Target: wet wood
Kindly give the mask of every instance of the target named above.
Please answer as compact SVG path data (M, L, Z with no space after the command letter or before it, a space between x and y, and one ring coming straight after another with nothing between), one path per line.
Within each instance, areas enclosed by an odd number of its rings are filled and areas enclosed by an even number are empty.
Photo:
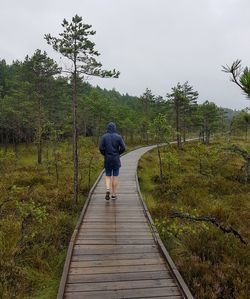
M72 256L72 261L90 261L88 260L95 261L102 261L121 260L127 260L125 259L133 260L148 259L155 258L159 258L159 256L158 252L154 253L140 253L120 254L117 253L113 254L101 254L97 255L93 254L85 255L76 255Z
M65 298L70 299L79 299L86 298L91 299L96 298L111 299L116 298L114 299L123 298L151 298L154 296L166 298L177 299L181 298L177 287L170 287L148 288L144 288L146 287L139 289L127 289L121 290L105 291L81 292L66 292L65 294ZM173 297L176 296L178 297Z
M116 268L111 266L104 267L100 267L78 268L70 267L69 273L72 274L95 274L100 273L98 274L105 273L114 273L133 272L137 272L156 271L162 271L166 270L166 269L165 265L161 264L156 264L158 265L136 265L124 266L120 266Z
M157 279L153 280L140 280L132 281L119 281L115 283L116 290L133 289L144 288L171 287L175 287L175 282L171 279ZM114 288L114 283L112 282L101 282L99 283L94 283L96 284L91 283L79 284L69 284L67 285L66 292L71 292L90 291L99 291L103 290L107 291L115 289Z
M92 261L72 261L71 266L72 268L83 267L95 267L99 266L103 267L108 266L112 266L119 267L117 266L142 265L151 265L164 264L164 260L161 258L157 258L148 258L136 260L130 259L121 259L111 260Z
M68 268L64 275L65 284L61 286L58 294L65 293L56 297L60 299L65 298L71 299L84 298L109 298L170 298L174 299L187 298L183 294L165 259L160 252L152 227L142 202L135 177L138 160L142 153L147 151L150 147L137 150L122 157L122 166L119 178L118 199L106 201L105 196L104 179L102 178L94 189L85 209L80 223L77 228Z
M132 240L124 239L81 239L77 238L75 242L76 245L154 245L155 243L154 239L136 239Z
M123 273L93 274L70 274L68 277L68 283L85 283L92 282L90 283L96 282L94 283L103 282L109 282L138 280L159 279L167 278L171 278L171 277L168 272L164 271L148 271L146 272L127 272Z

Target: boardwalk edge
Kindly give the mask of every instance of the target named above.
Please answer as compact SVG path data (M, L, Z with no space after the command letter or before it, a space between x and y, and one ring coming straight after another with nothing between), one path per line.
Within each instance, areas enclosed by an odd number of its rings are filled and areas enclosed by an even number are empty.
M65 287L66 287L67 279L68 274L72 255L74 246L75 240L77 236L79 228L81 224L85 214L90 201L91 197L96 186L99 182L104 172L104 170L102 170L100 174L90 190L88 194L88 196L84 204L83 208L79 217L77 223L70 240L65 261L60 283L58 290L57 297L57 299L63 299L64 295Z
M142 194L140 188L137 172L136 173L136 180L137 188L139 195L140 199L142 203L145 214L148 220L153 233L154 238L161 252L169 267L171 272L176 280L185 299L194 299L194 298L190 291L188 287L178 270L176 266L165 247L154 224L153 220L147 207Z

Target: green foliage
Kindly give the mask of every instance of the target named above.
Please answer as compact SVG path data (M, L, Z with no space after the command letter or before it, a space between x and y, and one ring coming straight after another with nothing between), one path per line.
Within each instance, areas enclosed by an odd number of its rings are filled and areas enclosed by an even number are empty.
M79 74L91 75L95 76L106 77L118 77L120 72L112 71L106 71L101 69L102 65L101 63L96 61L95 57L101 55L95 49L95 43L90 40L89 37L94 36L96 32L90 29L93 26L83 23L82 17L75 15L69 23L65 18L63 21L62 26L65 30L59 34L60 38L53 37L49 34L45 34L45 38L48 44L52 45L53 49L61 54L66 57L74 63L75 67L77 63L77 68L74 67L74 71L72 73L76 71Z
M175 211L195 217L206 215L214 218L225 227L232 227L249 243L250 238L249 229L250 206L249 202L250 190L250 185L244 183L241 167L242 163L241 157L228 151L228 146L224 143L217 142L207 146L201 143L188 144L184 146L183 151L179 152L172 148L173 153L178 159L178 164L173 164L171 170L171 180L166 179L162 182L154 180L158 171L157 164L158 155L156 150L144 155L139 164L139 171L140 185L147 204L161 237L185 280L188 284L195 298L200 299L221 298L234 299L248 298L249 294L250 261L249 246L244 244L232 234L226 234L211 223L194 221L186 219L172 218L171 214ZM249 144L237 141L239 148L249 149Z
M193 90L193 87L186 82L183 84L178 83L177 86L172 88L172 92L167 94L168 101L174 112L175 118L176 139L177 143L177 146L180 150L182 141L181 142L182 136L185 142L186 131L190 125L191 116L196 105L198 97L198 92Z
M237 60L233 62L231 66L225 65L227 66L222 66L222 70L223 72L231 74L232 77L230 79L231 81L239 86L247 96L249 99L250 97L250 69L247 67L243 68L241 64L241 60L237 59Z
M225 125L224 121L225 119L225 114L223 110L223 109L217 107L215 103L207 101L206 101L201 105L200 105L197 112L198 118L198 122L201 128L200 131L200 136L201 136L204 143L208 144L210 141L211 134L215 133L218 129L222 130Z
M162 143L169 143L172 137L174 131L172 127L170 126L168 121L166 117L167 116L160 113L153 119L153 122L151 123L150 130L152 133L157 143L157 144Z
M83 168L85 161L89 161L89 157L93 154L96 164L91 166L91 178L89 182L85 172L80 183L81 197L78 205L72 205L72 188L70 178L73 174L71 168L71 153L68 142L59 143L56 150L58 154L57 158L60 165L59 169L60 175L57 183L53 171L48 172L46 164L37 166L34 162L36 152L32 145L28 146L20 146L21 159L16 160L14 153L9 150L5 155L3 150L0 151L1 171L2 169L0 184L0 298L55 298L69 241L85 199L89 184L93 183L102 168L102 157L97 151L96 145L89 139L82 139L80 145L80 162ZM49 145L49 157L53 158L53 145ZM57 133L50 130L50 134L55 134L55 143L58 137Z
M3 150L0 147L0 173L4 178L5 173L10 170L9 169L13 170L15 167L17 160L15 154L12 152L7 152Z

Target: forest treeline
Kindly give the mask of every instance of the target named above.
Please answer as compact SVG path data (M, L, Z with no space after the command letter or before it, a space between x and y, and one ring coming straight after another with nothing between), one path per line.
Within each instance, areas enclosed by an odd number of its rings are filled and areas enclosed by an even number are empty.
M104 132L106 124L110 120L115 121L120 132L128 143L149 143L152 138L151 123L160 114L164 115L167 123L173 127L180 140L184 140L187 133L193 132L202 137L205 142L209 141L210 135L217 132L229 131L231 122L231 129L245 128L247 133L247 123L244 119L244 112L238 113L232 110L218 107L215 103L206 101L202 104L197 104L198 94L187 82L181 85L180 83L164 96L155 96L149 88L139 97L122 94L115 90L110 90L94 87L78 78L77 90L78 96L78 128L80 136L92 136L98 138ZM9 144L13 145L18 156L18 143L37 143L38 155L38 162L42 162L42 145L44 141L54 138L55 134L61 140L72 136L72 107L71 99L72 95L70 78L64 76L56 62L45 53L38 49L32 56L26 56L22 62L17 60L8 65L4 59L0 61L0 143L7 148ZM230 122L233 117L234 121Z

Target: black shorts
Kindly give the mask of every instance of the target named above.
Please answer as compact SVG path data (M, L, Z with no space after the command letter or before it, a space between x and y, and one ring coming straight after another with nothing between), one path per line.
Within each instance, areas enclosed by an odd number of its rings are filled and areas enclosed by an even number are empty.
M112 168L110 167L105 167L105 172L106 176L118 176L119 174L119 167Z

